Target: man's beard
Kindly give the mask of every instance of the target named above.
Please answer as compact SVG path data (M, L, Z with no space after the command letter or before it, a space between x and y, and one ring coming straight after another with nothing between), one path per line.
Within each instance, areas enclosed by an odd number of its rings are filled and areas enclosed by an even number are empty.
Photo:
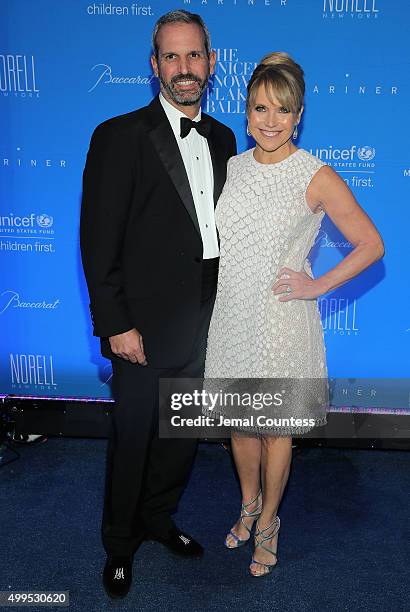
M207 87L209 79L210 73L208 70L208 73L202 82L198 77L191 73L175 75L170 81L166 82L162 77L159 71L159 77L162 87L173 101L179 105L186 106L196 105L201 99L203 94ZM173 86L179 81L187 81L187 80L196 82L199 86L198 92L194 94L183 93L181 94L175 91Z

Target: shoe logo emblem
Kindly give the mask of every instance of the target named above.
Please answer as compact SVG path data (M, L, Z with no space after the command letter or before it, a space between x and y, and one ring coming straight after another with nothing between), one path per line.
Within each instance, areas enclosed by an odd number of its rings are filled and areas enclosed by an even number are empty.
M124 580L124 568L122 567L118 568L116 568L114 579L120 579Z
M190 543L190 539L182 535L179 536L179 537L183 542L186 546L187 545Z

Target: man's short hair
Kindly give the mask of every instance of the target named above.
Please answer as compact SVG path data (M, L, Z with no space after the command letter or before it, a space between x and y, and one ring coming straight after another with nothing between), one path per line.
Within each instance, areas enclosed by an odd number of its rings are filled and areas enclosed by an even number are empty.
M158 61L159 48L158 41L157 43L158 34L162 26L166 24L179 23L195 24L202 30L204 37L204 44L207 56L210 57L211 45L210 35L208 29L200 15L186 11L181 9L168 12L159 18L155 24L152 36L152 44L155 56Z

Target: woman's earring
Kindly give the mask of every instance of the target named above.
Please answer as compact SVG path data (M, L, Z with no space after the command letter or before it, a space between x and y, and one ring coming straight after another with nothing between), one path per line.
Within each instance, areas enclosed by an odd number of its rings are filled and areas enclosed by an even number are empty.
M247 135L250 136L251 136L251 133L249 129L249 123L247 126Z
M294 130L292 136L293 140L296 140L298 136L298 128L297 123L294 127Z

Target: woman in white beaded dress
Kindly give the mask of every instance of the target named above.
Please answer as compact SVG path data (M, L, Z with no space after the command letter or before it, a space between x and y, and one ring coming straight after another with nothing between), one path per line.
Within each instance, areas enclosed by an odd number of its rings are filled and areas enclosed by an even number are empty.
M227 180L216 209L216 218L220 239L220 264L217 296L209 333L205 374L205 379L327 379L327 373L322 328L316 298L342 285L383 256L384 248L380 235L343 180L319 159L294 144L303 109L304 84L303 71L287 54L278 52L267 55L256 68L248 85L247 106L248 132L256 142L255 148L229 159ZM292 436L307 431L312 427L287 426L231 431L232 450L241 485L242 505L240 517L227 536L225 546L235 549L249 541L255 521L254 551L249 570L254 577L269 574L277 562L277 542L280 523L277 512L290 471ZM330 218L354 248L339 264L318 278L313 278L307 257L317 235L324 213ZM302 402L294 406L297 416L303 417L305 407ZM315 426L327 422L324 415L316 420Z

